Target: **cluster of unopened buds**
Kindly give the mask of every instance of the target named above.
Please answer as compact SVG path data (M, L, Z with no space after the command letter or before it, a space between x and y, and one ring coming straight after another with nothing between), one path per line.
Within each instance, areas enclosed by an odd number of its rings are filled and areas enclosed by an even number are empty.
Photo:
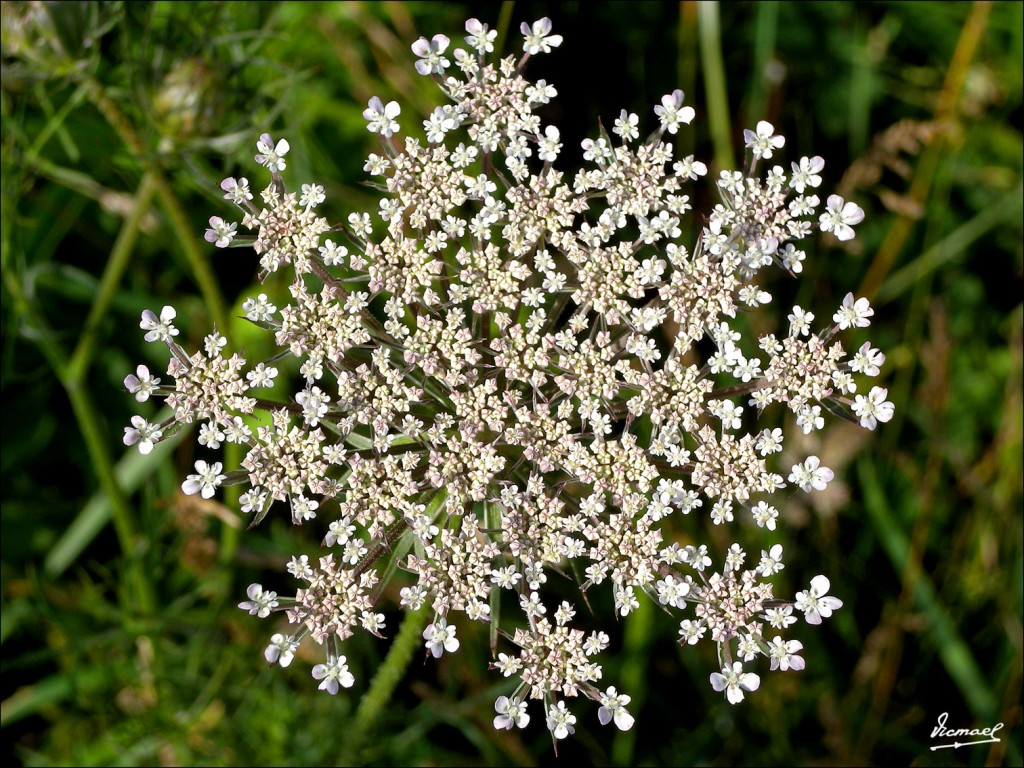
M252 366L215 331L191 354L176 343L175 309L143 313L144 337L171 350L166 384L142 366L124 382L139 401L163 396L174 414L162 424L135 417L123 440L146 453L174 427L198 422L200 445L209 452L234 442L247 451L239 469L200 459L181 490L209 499L222 484L243 484L242 508L256 523L282 506L295 524L321 526L323 556L296 555L286 570L303 585L287 598L253 583L240 607L261 618L282 611L285 618L264 652L268 661L287 667L305 638L324 648L311 674L329 694L353 685L342 643L359 629L381 637L386 625L379 601L388 580L396 580L402 609L432 613L422 639L433 657L458 651L457 626L464 620L492 623L498 644L491 668L511 681L495 704L497 728L525 728L536 701L555 740L574 733L573 698L594 699L599 722L630 728L629 696L603 684L600 657L612 641L606 631L577 629L578 603L550 597L573 577L590 605L607 601L624 618L647 599L677 616L680 644L714 643L720 663L709 683L735 705L761 684L753 663L764 656L772 670L803 670L802 642L782 636L799 618L816 625L842 605L821 574L791 600L774 595L772 579L783 567L783 545L771 541L780 519L779 498L824 490L834 474L813 455L782 468L783 429L756 426L766 410L805 434L823 429L827 412L874 428L894 415L883 388L861 389L885 358L866 341L849 357L836 333L868 326L873 312L866 299L847 296L823 330L812 332L813 313L794 305L786 332L755 334L757 310L773 300L762 280L771 269L800 274L805 254L797 245L816 229L848 241L864 213L834 194L820 207L821 157L769 166L785 142L766 121L745 132L747 160L744 172L723 172L716 183L721 202L706 216L691 248L682 242L689 187L708 171L694 156L674 158L672 137L696 117L677 89L654 107L658 128L640 142L640 117L622 110L611 131L581 143L585 169L568 178L554 166L564 151L559 131L540 116L557 89L522 77L527 59L561 44L547 18L522 27L525 53L489 63L497 33L473 18L461 49L441 34L412 44L418 73L433 78L447 98L422 124L424 140L402 132L399 104L372 98L363 116L383 147L364 164L382 195L377 211L351 213L335 226L315 212L326 196L317 183L290 194L282 178L290 145L263 134L255 158L272 176L257 202L246 178L226 178L223 197L240 207L245 230L214 216L205 238L219 247L250 246L258 253L263 277L288 268L292 282L280 308L264 292L244 302L248 320L272 333L282 353ZM685 522L697 515L768 538L758 559L733 542L716 563Z

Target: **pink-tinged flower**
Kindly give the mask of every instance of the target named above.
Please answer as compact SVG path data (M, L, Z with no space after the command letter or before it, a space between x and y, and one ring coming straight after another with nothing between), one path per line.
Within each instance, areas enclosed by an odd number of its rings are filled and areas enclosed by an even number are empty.
M401 111L400 105L395 101L391 101L384 105L379 97L375 96L368 101L368 108L363 111L363 118L368 121L367 129L371 132L378 133L386 138L390 137L399 130L400 126L396 120Z
M263 590L262 585L253 582L247 589L247 594L250 599L237 604L239 608L248 611L249 615L254 615L260 618L266 618L274 608L278 606L277 596L276 592Z
M869 319L875 313L867 298L863 297L855 300L852 293L848 293L844 298L842 306L833 316L833 320L842 331L851 327L867 327L871 324Z
M524 45L524 51L531 55L550 52L551 48L560 46L564 38L560 35L550 35L552 24L550 18L545 17L534 22L531 26L524 22L521 25L521 33L525 36Z
M800 656L796 655L803 647L801 642L797 640L784 641L781 637L775 636L769 645L769 653L771 661L771 670L777 670L786 671L791 669L797 671L804 669L806 661Z
M233 222L229 223L224 221L221 217L214 216L209 219L210 228L206 229L205 240L208 242L214 243L217 248L224 248L228 246L236 235L237 223Z
M887 393L887 388L873 387L867 396L857 395L852 407L853 412L859 417L861 426L873 431L879 422L887 422L892 419L895 407L893 403L886 401Z
M142 319L139 327L147 331L144 337L147 342L160 341L169 342L173 336L178 335L178 330L173 326L172 322L176 316L176 310L170 306L163 306L159 318L149 309L142 311Z
M803 464L793 465L791 473L788 478L790 482L796 483L802 490L809 493L813 490L823 491L834 476L834 472L829 468L820 465L820 458L812 455L807 458Z
M153 393L159 384L161 379L152 376L149 371L147 366L143 365L138 365L136 372L137 375L130 374L124 378L124 386L133 394L138 402L145 402Z
M255 157L255 161L266 167L273 172L280 171L286 169L286 163L283 158L291 148L287 140L282 139L275 144L272 136L268 133L263 133L257 143L257 148L259 152Z
M858 224L864 219L865 213L858 205L852 202L847 202L841 197L837 195L830 195L827 200L827 209L819 218L819 226L822 232L831 232L840 240L845 241L853 239L855 235L852 225Z
M132 427L125 427L123 441L125 445L130 446L138 444L139 452L144 455L148 454L152 451L155 444L163 436L159 426L148 422L143 417L136 415L131 418Z
M688 124L695 118L695 110L691 107L683 105L684 94L682 90L676 89L670 94L664 95L661 99L661 104L654 107L654 112L659 118L661 126L671 134L677 133L680 123Z
M830 587L829 579L822 574L812 578L810 590L798 592L795 597L795 608L804 612L807 623L816 625L821 623L822 618L829 618L831 613L844 605L840 599L826 595Z
M631 700L630 696L617 693L616 687L609 687L606 692L601 695L601 706L598 712L598 717L601 724L605 725L612 721L619 730L625 731L630 729L634 723L634 717L624 708Z
M442 34L436 34L429 42L424 36L411 45L411 51L421 59L415 63L415 68L421 75L442 74L450 64L449 60L442 55L447 48L450 42L449 38Z
M761 120L756 127L756 132L748 129L744 129L744 138L746 147L750 148L755 158L760 159L770 159L773 155L773 151L782 148L785 143L784 137L774 135L774 127L771 123Z
M435 658L440 657L445 650L452 654L460 648L460 643L456 636L456 628L447 624L446 620L442 618L428 625L423 632L423 637L426 641L426 647Z

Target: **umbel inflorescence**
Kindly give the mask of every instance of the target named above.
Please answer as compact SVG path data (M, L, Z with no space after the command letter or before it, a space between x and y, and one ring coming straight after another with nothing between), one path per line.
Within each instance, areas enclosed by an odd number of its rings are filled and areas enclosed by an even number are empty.
M580 696L596 701L599 722L630 728L629 697L604 681L601 662L610 635L577 628L587 604L607 601L622 618L649 599L678 617L680 644L714 643L720 663L709 683L735 704L760 685L757 669L800 670L802 643L784 636L798 618L815 625L842 605L823 574L792 599L775 594L772 579L783 567L783 545L775 542L780 506L792 493L822 491L834 475L814 454L782 467L783 429L756 426L763 411L792 411L795 430L823 430L828 413L848 416L870 430L894 414L885 389L863 383L878 374L885 355L866 342L849 356L836 334L870 324L868 300L848 295L826 326L812 331L813 314L795 305L786 330L753 337L751 315L773 299L762 283L767 272L800 273L805 255L798 245L817 229L848 241L864 211L839 197L818 198L822 157L770 166L785 142L766 121L746 132L746 172L723 172L716 183L721 202L700 221L696 243L681 242L691 185L708 171L694 156L675 158L671 138L696 116L677 89L653 108L659 127L642 142L639 116L622 111L611 131L582 142L583 170L570 177L555 169L564 149L559 130L541 117L556 88L522 76L527 59L561 44L547 18L523 27L525 55L489 62L496 33L475 19L466 23L466 48L454 48L443 34L413 43L417 72L434 79L448 100L422 123L425 140L402 134L399 104L372 98L363 115L383 146L364 166L382 193L378 211L349 213L346 224L332 225L316 212L325 195L317 183L290 194L283 180L289 144L262 135L255 158L272 177L256 200L246 178L228 178L220 186L255 236L237 237L237 225L213 216L205 238L219 247L252 245L265 275L288 269L291 299L279 309L262 293L243 304L249 320L272 333L282 354L252 366L216 331L192 354L177 344L173 307L142 314L146 338L171 350L166 384L142 366L124 382L139 401L163 396L175 413L163 424L134 417L124 441L146 453L175 425L199 423L199 443L211 451L230 441L247 451L240 468L225 472L220 462L199 460L181 489L210 498L223 483L243 483L242 509L256 521L282 507L298 526L316 518L326 532L322 557L294 556L286 569L302 585L287 598L253 583L240 607L262 618L283 611L289 630L272 635L265 657L287 667L306 638L324 649L311 674L329 694L354 684L343 645L354 632L385 633L382 574L389 563L405 610L431 612L423 643L433 657L459 650L458 627L465 621L495 622L499 644L492 666L509 684L495 704L497 728L525 727L537 708L556 740L573 733ZM684 520L706 514L715 525L760 528L767 539L758 559L736 543L713 557ZM298 390L276 403L259 393L275 385L278 361L289 354L298 360ZM553 600L554 581L579 583L579 601Z

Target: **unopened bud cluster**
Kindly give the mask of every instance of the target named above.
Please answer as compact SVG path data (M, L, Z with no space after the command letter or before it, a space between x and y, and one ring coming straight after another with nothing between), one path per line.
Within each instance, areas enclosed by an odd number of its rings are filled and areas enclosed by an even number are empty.
M270 184L256 195L245 178L224 180L224 197L242 210L240 225L213 216L206 238L218 247L252 245L264 275L288 269L291 297L279 308L263 293L244 302L248 319L273 334L282 354L253 365L215 331L195 353L178 346L174 308L142 314L146 340L167 345L171 359L163 382L142 366L124 382L138 400L165 397L175 414L161 425L134 416L124 440L147 454L173 425L199 423L199 444L214 451L227 441L247 451L240 467L226 472L220 462L199 460L181 488L209 499L224 483L243 483L242 509L258 522L274 508L300 526L316 518L325 532L322 557L294 556L286 569L301 585L289 597L252 585L240 607L259 617L285 615L264 655L287 667L305 639L324 648L312 675L329 694L354 684L343 642L360 629L381 638L388 630L380 602L386 565L396 561L402 607L433 614L422 639L433 657L459 650L458 627L466 621L496 622L500 642L491 668L510 682L496 702L496 728L526 727L536 707L556 740L574 732L578 698L594 700L599 722L630 728L629 697L604 681L601 660L611 641L607 632L579 629L579 612L606 601L623 618L648 599L678 616L680 644L715 643L720 664L709 683L735 704L761 684L757 669L800 670L802 643L783 636L799 618L816 625L842 605L823 574L791 598L774 594L773 578L783 567L779 506L794 492L821 492L834 477L814 454L780 467L784 430L757 424L764 411L806 433L824 429L829 414L843 414L870 430L894 414L885 389L863 383L878 374L885 356L866 341L850 356L837 333L867 326L873 313L866 299L848 296L823 326L803 307L792 307L787 328L754 336L752 316L773 299L764 286L767 272L800 273L805 255L798 245L818 230L847 241L864 211L836 196L819 199L823 158L803 157L786 167L770 163L785 145L767 121L746 132L746 171L722 173L716 183L721 203L695 220L696 242L682 242L692 185L708 173L702 161L674 155L672 137L696 117L678 90L653 107L658 127L642 142L639 116L622 111L611 131L582 142L583 170L570 177L555 168L565 152L558 128L544 122L543 107L558 94L552 84L523 77L526 60L561 44L546 18L524 27L523 55L489 62L496 32L473 18L461 49L442 34L413 43L416 71L435 80L448 100L419 125L402 125L400 105L372 98L363 116L382 144L364 167L381 192L379 208L333 224L317 213L325 191L313 182L289 193L283 181L289 142L260 136L256 160L270 172ZM706 514L715 525L761 528L766 541L759 559L735 543L714 557L683 519ZM301 382L291 397L270 400L282 355L295 356ZM577 574L578 601L551 597L555 574Z

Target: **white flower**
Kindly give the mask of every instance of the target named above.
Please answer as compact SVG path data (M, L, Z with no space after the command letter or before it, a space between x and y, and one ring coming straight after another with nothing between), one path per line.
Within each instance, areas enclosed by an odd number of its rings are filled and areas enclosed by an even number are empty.
M567 709L563 701L560 701L555 704L550 705L547 716L546 723L548 728L552 733L556 739L564 739L569 735L574 733L574 725L576 721L576 717Z
M639 131L638 127L639 121L639 116L635 113L628 113L623 109L620 113L619 117L615 119L612 132L620 136L626 142L633 140L639 137Z
M837 195L830 195L827 200L827 210L819 216L819 228L824 232L832 232L839 240L844 241L853 239L855 235L852 225L858 224L864 219L865 213L858 205L852 202L847 202L841 197Z
M160 382L160 378L152 377L146 365L139 365L136 370L136 375L130 374L124 378L124 384L130 393L134 394L137 402L145 402L153 393Z
M447 48L450 42L449 38L442 34L436 34L429 42L424 36L411 45L411 51L421 59L414 64L417 71L420 75L442 74L450 64L449 60L442 55Z
M788 478L790 482L796 483L802 490L809 493L812 489L820 491L824 490L829 482L834 478L834 472L829 468L820 466L820 458L812 455L807 458L803 464L796 464L792 466L792 471Z
M811 580L810 590L798 592L795 598L795 608L804 612L806 621L810 624L820 624L822 619L830 617L831 613L844 605L840 599L827 595L830 585L829 579L823 575L818 575Z
M261 584L253 583L247 589L247 594L250 600L239 603L238 608L248 611L250 615L254 615L260 618L266 618L274 608L278 607L277 594L272 591L263 591Z
M195 461L196 474L190 474L181 486L182 491L189 496L201 491L202 498L207 499L213 496L217 487L226 479L226 475L220 473L223 467L221 462L216 462L211 465L202 460Z
M527 54L534 55L541 53L549 53L551 48L559 46L563 40L562 35L550 35L552 24L550 18L545 17L534 22L531 26L524 22L521 25L521 32L525 37L523 49Z
M498 659L494 664L495 668L502 672L504 677L510 677L522 668L522 663L519 658L503 653L498 653Z
M267 294L261 293L254 299L248 296L243 303L242 308L246 313L246 318L253 322L261 322L266 323L271 321L273 314L277 311L277 307L269 301Z
M326 415L332 398L316 386L298 393L295 397L296 403L302 407L303 420L311 426L317 426Z
M140 454L147 455L152 451L155 444L163 436L159 425L150 423L140 416L136 415L131 418L132 427L125 427L123 441L125 445L130 446L138 444Z
M379 133L386 138L389 138L401 128L396 120L401 111L400 105L395 101L391 101L385 106L379 97L375 96L368 101L368 108L363 111L363 116L368 122L367 129L372 132Z
M792 173L789 184L797 193L802 194L807 186L817 187L821 184L822 178L819 174L824 167L824 160L819 156L810 157L802 157L799 163L792 163Z
M493 720L494 727L499 730L503 729L510 730L514 727L524 728L528 725L530 718L526 711L527 707L526 703L517 698L509 698L505 696L499 696L495 703L495 711L499 713Z
M775 544L767 551L762 550L762 555L761 560L756 569L763 577L769 577L780 571L785 567L782 561L782 556L783 548L781 544Z
M676 89L670 94L664 95L661 99L661 104L654 107L654 112L659 118L661 126L671 134L676 134L680 123L688 124L695 118L695 110L691 107L683 105L684 94L682 90Z
M225 192L224 199L229 200L238 205L242 205L247 201L252 200L253 196L249 188L247 179L243 177L237 180L232 177L227 177L221 183L221 189Z
M754 692L759 686L760 680L758 675L744 672L742 663L737 661L733 663L731 668L723 667L721 674L713 672L710 676L710 682L715 691L726 691L726 698L732 704L736 704L743 700L744 696L743 691Z
M754 157L758 159L770 159L773 155L773 151L782 148L786 142L783 136L774 136L774 126L766 121L758 121L755 132L745 128L744 133L745 146L752 150Z
M317 689L326 691L333 696L338 693L339 685L349 689L354 683L354 677L348 670L345 655L334 658L329 655L326 663L314 666L312 670L312 677L317 680L322 680Z
M271 636L271 641L263 653L265 658L270 664L279 663L281 667L285 667L289 666L294 657L294 655L299 646L299 642L296 638L278 633Z
M796 654L803 648L802 643L796 640L784 641L781 637L775 636L769 645L769 653L771 661L771 670L779 669L785 671L790 669L799 671L805 668L805 660Z
M209 219L210 228L206 230L204 237L207 242L214 243L217 248L224 248L228 246L236 235L237 223L233 222L229 223L225 222L221 217L214 216Z
M630 696L623 694L618 694L615 687L609 687L606 692L601 695L601 706L598 712L599 722L604 726L614 719L615 726L623 731L629 730L634 723L634 717L624 708L631 700Z
M490 53L494 51L494 43L497 37L497 30L489 30L488 25L481 23L477 18L470 18L465 24L465 31L470 34L465 39L467 44L475 49L480 54Z
M870 342L865 342L853 356L850 362L850 367L853 371L873 377L879 375L880 371L880 366L884 364L885 356L881 351L871 346Z
M857 395L851 409L860 419L861 426L873 431L879 422L887 422L891 420L894 414L894 404L885 400L888 388L873 387L867 396Z
M176 310L170 306L163 306L159 318L150 310L143 310L140 328L148 331L143 338L148 342L159 341L170 342L173 336L178 335L178 330L171 324L176 315Z
M323 185L314 184L304 184L301 186L302 192L299 201L300 206L308 210L322 203L326 198Z
M852 327L867 327L871 324L869 318L873 316L874 310L870 306L868 299L864 297L855 300L852 293L848 293L844 298L842 305L833 316L833 320L842 331Z
M286 163L283 157L289 151L290 146L287 140L281 139L275 146L272 136L264 132L257 143L257 148L259 152L255 157L255 161L266 167L272 172L283 171L286 167Z
M460 643L456 636L456 628L447 624L446 620L442 618L427 626L423 632L423 637L426 641L426 647L435 658L440 657L445 650L452 654L459 649Z
M546 126L544 137L539 139L538 156L541 160L548 161L555 161L562 146L559 142L560 136L559 130L554 126Z

